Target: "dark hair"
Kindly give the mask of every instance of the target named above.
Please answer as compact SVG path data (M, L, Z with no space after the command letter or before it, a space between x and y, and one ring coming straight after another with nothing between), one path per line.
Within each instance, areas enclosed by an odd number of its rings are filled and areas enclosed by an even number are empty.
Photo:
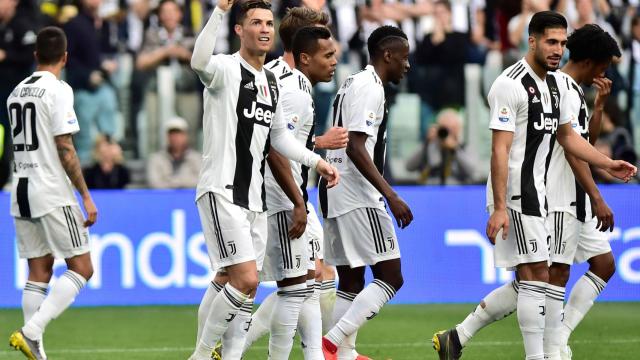
M308 26L298 30L295 35L293 41L293 47L292 51L296 65L298 64L302 53L313 54L318 50L318 43L320 39L331 39L331 32L326 27Z
M399 28L392 26L385 25L378 28L370 35L367 41L367 46L370 58L373 59L381 55L388 46L399 40L407 41L408 39L407 35Z
M621 57L621 52L617 43L613 37L596 24L587 24L582 27L574 31L568 38L566 46L569 51L569 57L571 61L578 62L589 59L599 63L610 60L613 57Z
M35 49L37 62L41 65L52 65L58 63L64 56L67 49L67 39L65 33L61 28L54 26L49 26L40 30L37 36Z
M318 25L326 26L329 22L329 17L326 13L313 10L313 9L305 7L296 7L287 9L287 13L282 19L279 28L279 34L285 51L292 51L295 33L296 34L300 28L311 26Z
M238 12L236 16L236 24L242 24L246 17L248 12L253 9L262 9L271 10L271 3L264 0L246 0L241 3Z
M636 25L640 24L640 15L635 15L632 19L631 26L636 26Z
M544 34L546 29L555 28L562 28L567 29L568 25L565 17L559 13L554 11L542 11L534 14L529 24L528 30L529 36L535 36Z
M452 11L451 2L448 0L438 0L433 3L434 7L436 5L440 5L444 6L450 13Z

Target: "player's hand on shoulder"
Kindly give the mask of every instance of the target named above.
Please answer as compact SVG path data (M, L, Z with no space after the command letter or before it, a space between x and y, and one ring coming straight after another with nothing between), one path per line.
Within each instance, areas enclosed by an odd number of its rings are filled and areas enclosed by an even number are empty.
M393 195L387 198L387 202L390 209L396 220L398 227L403 229L409 225L413 220L413 215L409 207L400 196L394 193Z
M307 213L306 208L304 204L300 206L294 206L293 212L292 223L289 229L288 235L290 239L296 239L301 237L305 231L307 222Z
M597 228L602 232L613 231L614 225L614 216L612 211L608 205L602 197L598 199L591 199L591 201L593 212L597 219Z
M217 5L217 7L226 12L227 11L231 9L234 3L234 0L218 0Z
M87 215L87 217L84 223L84 227L89 227L93 225L97 220L97 217L98 213L97 208L95 204L90 196L88 196L83 198L83 206Z
M316 145L318 148L330 150L337 149L345 148L348 143L348 132L346 128L340 127L331 127L320 137L316 138Z
M321 159L316 166L316 170L327 182L327 188L332 188L338 184L340 175L337 169L324 160Z
M621 160L612 160L611 166L606 170L609 174L627 183L629 180L637 175L637 168L633 165L625 161Z
M491 215L488 221L486 230L486 234L492 244L495 244L496 238L502 229L502 239L506 241L509 227L509 219L505 208L501 210L495 210Z

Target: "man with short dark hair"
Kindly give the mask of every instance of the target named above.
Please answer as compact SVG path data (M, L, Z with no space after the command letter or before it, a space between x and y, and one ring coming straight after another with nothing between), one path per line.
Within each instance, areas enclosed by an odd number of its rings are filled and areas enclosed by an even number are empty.
M89 239L88 228L97 220L97 210L84 180L81 167L72 140L72 135L79 130L78 123L73 107L73 92L70 86L59 78L67 60L65 33L58 27L46 27L38 33L35 54L38 70L18 85L8 98L7 105L13 130L14 172L12 192L11 214L15 220L17 247L20 257L28 259L29 277L24 289L22 303L25 325L10 336L10 345L23 352L28 359L37 360L46 359L42 345L42 336L47 325L56 318L70 305L93 274L93 269L89 252ZM54 258L64 258L69 269L58 279L47 296L47 287L53 273ZM73 186L80 193L87 216L86 220L74 195Z
M274 41L274 21L270 3L258 0L247 0L240 5L235 30L241 44L239 52L231 55L212 55L218 29L224 15L233 5L233 0L221 0L196 40L191 65L205 86L203 126L204 142L203 167L197 189L196 200L213 270L219 271L205 293L198 312L199 326L197 346L190 360L210 359L214 346L241 311L250 315L264 256L267 228L265 194L263 189L265 162L269 161L273 170L290 179L290 168L285 169L266 158L270 145L287 158L316 169L333 187L338 181L337 170L295 140L286 128L279 99L280 95L275 76L263 67L265 58ZM292 180L282 187L293 202L298 203L301 197Z
M368 39L370 64L361 71L350 76L339 89L333 104L333 125L346 128L349 133L349 141L345 149L327 151L327 160L337 166L342 175L341 183L330 190L325 181L321 180L319 188L320 206L324 217L325 251L325 262L338 268L339 281L334 316L338 323L323 337L323 351L326 359L353 358L353 348L357 331L367 321L372 319L403 285L399 245L391 218L386 210L385 199L399 227L404 228L412 222L413 216L410 209L382 176L386 149L386 130L388 115L384 86L390 83L398 83L409 69L409 45L406 34L396 27L382 26L374 31ZM365 287L365 266L371 267L374 280Z
M517 279L491 292L465 320L455 328L434 334L433 339L434 347L441 359L460 359L462 349L475 333L492 320L497 320L514 311L512 303L516 302L518 321L522 335L527 360L540 360L545 358L543 337L546 325L559 321L560 313L547 310L547 298L560 296L558 290L549 286L549 258L548 240L551 235L546 223L547 209L547 175L554 137L565 151L624 180L628 180L636 171L635 167L623 161L614 161L600 153L572 129L568 119L561 116L561 96L556 78L547 74L558 69L567 39L567 21L561 14L551 11L541 11L533 16L529 25L528 51L525 57L504 71L493 84L488 96L490 108L490 128L493 132L492 144L491 173L487 186L487 208L491 214L486 230L489 240L495 244L496 267L515 269Z

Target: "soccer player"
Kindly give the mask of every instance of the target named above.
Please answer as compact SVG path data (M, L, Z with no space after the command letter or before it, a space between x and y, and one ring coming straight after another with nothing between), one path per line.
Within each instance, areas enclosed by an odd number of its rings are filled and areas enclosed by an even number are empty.
M79 131L78 121L73 108L73 92L70 86L59 78L67 60L67 45L65 33L58 27L46 27L37 34L35 54L37 66L36 71L17 86L6 101L12 129L14 158L14 172L11 196L11 214L15 220L17 246L20 257L28 259L29 275L23 293L22 303L25 325L11 334L10 345L19 350L29 359L35 360L46 359L42 344L42 337L47 325L69 307L94 272L90 258L88 227L96 222L97 210L84 180L80 164L72 140L72 135ZM47 296L47 287L53 273L54 258L64 258L68 269L56 282ZM74 194L74 186L80 194L87 216L86 220Z
M404 229L414 219L411 210L384 179L382 173L384 167L387 115L384 86L390 83L398 83L409 69L409 46L406 35L400 29L390 26L382 26L373 32L367 42L371 63L361 71L349 77L339 90L334 101L333 125L346 128L349 132L349 141L346 149L328 151L327 160L336 165L342 174L342 182L334 188L328 189L323 179L320 184L320 204L324 218L325 248L325 262L337 266L339 278L338 295L334 312L336 324L323 338L323 350L326 359L353 359L352 348L355 344L355 333L368 320L372 319L403 285L401 269L400 251L392 221L385 208L385 199L399 226ZM375 280L365 287L365 266L370 266Z
M563 151L562 147L556 146L553 150L547 178L548 224L553 224L550 247L551 266L549 272L549 286L546 303L546 311L556 313L556 323L547 323L545 329L545 357L549 359L571 359L567 343L572 332L587 313L615 271L615 262L607 236L602 232L613 229L614 223L613 214L601 195L594 181L588 164ZM595 24L588 24L573 32L568 39L569 61L562 69L554 74L560 90L561 102L561 117L570 122L573 129L592 144L597 140L600 130L603 109L611 89L611 80L604 78L604 73L614 58L622 56L617 43L608 33ZM563 314L565 288L569 278L571 264L589 262L589 269L574 286ZM594 86L598 89L594 105L594 112L590 119L581 85Z
M301 237L289 239L286 233L293 217L294 207L282 191L269 170L265 179L266 184L269 232L264 266L261 275L261 280L276 281L278 285L277 295L270 319L270 334L269 354L271 359L288 359L298 323L307 359L322 359L321 343L322 331L320 308L318 294L315 288L315 251L312 238L311 248L306 232ZM332 79L337 61L335 57L336 50L329 30L325 27L304 27L297 32L294 39L293 52L296 67L291 72L280 76L281 102L287 125L300 143L312 151L314 140L315 114L311 89L317 82L326 82ZM299 191L303 196L302 211L308 199L307 190L308 168L292 161L291 166ZM281 157L273 152L270 156Z
M546 322L551 324L559 314L545 312L549 273L548 265L549 255L547 240L550 236L545 220L547 214L545 181L550 159L551 146L554 135L566 152L603 169L615 176L627 180L636 172L635 167L623 161L613 161L600 153L572 129L567 119L560 116L560 97L559 86L554 76L547 76L547 72L558 68L567 38L566 34L567 22L561 14L550 11L535 13L529 25L529 50L524 58L504 71L493 84L488 96L490 107L490 127L493 132L492 144L491 175L487 187L487 206L491 214L487 227L487 236L495 246L496 267L515 268L518 281L506 284L490 293L464 321L454 329L437 333L433 338L434 347L442 359L459 359L464 344L490 319L496 321L515 309L511 304L515 301L527 359L544 359L543 336Z
M197 204L213 269L218 271L216 278L204 295L199 311L199 333L196 348L190 360L210 359L213 347L242 308L250 308L258 281L258 270L262 268L267 232L267 222L263 174L269 144L287 158L316 169L332 187L338 182L338 171L314 153L298 143L286 128L279 99L279 91L275 75L263 67L266 54L273 45L274 35L274 21L269 2L257 0L244 1L240 6L235 28L241 44L239 52L231 55L212 55L218 28L225 13L233 4L233 0L221 0L195 42L191 65L205 86L203 127L204 139L203 165L197 189Z
M325 13L306 7L296 7L288 9L279 26L279 34L284 50L283 56L273 60L264 66L278 76L290 73L295 66L292 48L294 35L301 28L307 26L327 26L329 22L329 16ZM309 213L307 226L309 230L307 234L316 242L316 280L321 282L320 293L320 301L323 331L332 325L333 319L333 308L336 296L335 281L335 268L324 265L323 256L323 239L322 226L317 216L315 207L308 201L307 206ZM346 129L334 126L330 128L321 136L315 137L315 148L320 149L337 149L346 147L348 136ZM264 302L261 306L269 305Z

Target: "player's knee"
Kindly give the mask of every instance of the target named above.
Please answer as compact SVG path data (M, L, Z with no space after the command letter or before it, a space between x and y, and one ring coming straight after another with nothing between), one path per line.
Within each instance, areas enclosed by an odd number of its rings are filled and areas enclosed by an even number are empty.
M556 286L565 287L569 279L570 273L570 266L565 264L554 264L549 268L549 283Z
M394 277L394 279L388 284L391 285L396 291L396 292L400 290L404 283L404 280L402 274L398 274L398 275Z
M49 283L53 275L53 269L51 268L47 268L44 267L40 268L34 268L30 269L29 274L29 280L39 282L45 283Z
M232 286L241 292L248 295L252 293L258 286L259 282L257 274L253 275L254 274L248 275L248 274L239 279L231 279L230 282Z
M94 273L94 270L92 265L91 262L87 262L89 263L84 263L74 264L73 266L69 266L69 270L71 270L83 277L86 281L90 280Z
M594 258L589 261L590 265L589 271L590 271L600 278L606 282L615 274L616 268L615 260L612 253L607 253Z

